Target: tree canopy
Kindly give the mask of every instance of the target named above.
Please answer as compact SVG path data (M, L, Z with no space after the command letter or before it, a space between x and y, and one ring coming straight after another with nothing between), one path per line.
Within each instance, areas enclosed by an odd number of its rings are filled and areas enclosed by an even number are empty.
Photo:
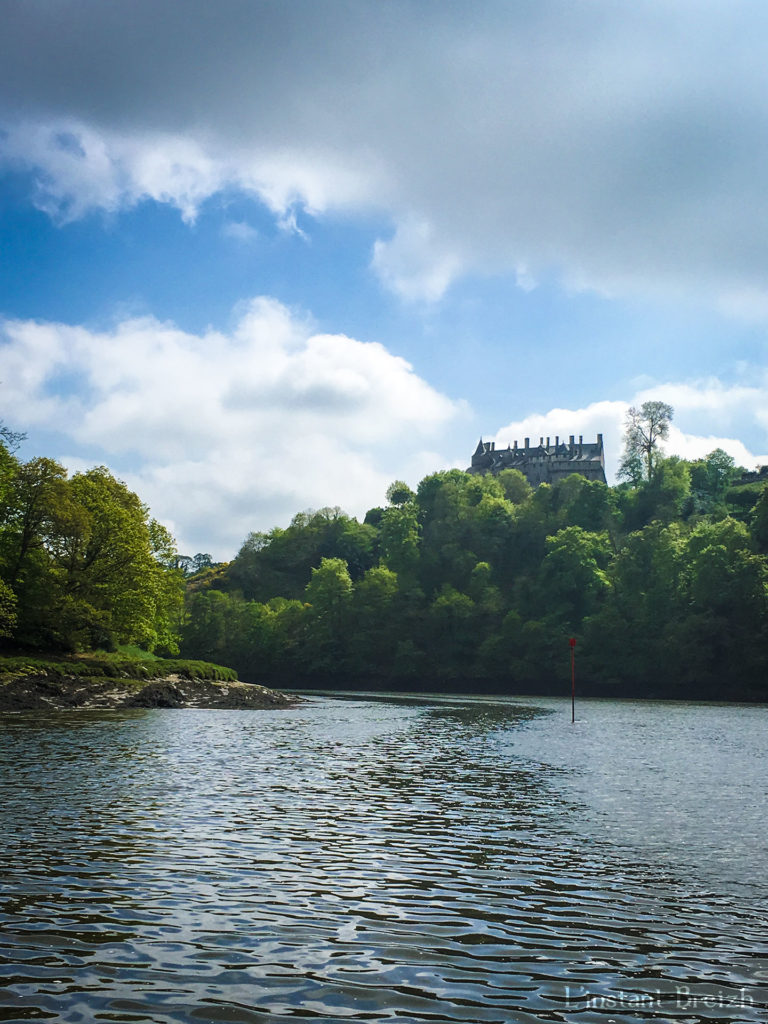
M362 524L335 509L300 514L287 529L251 536L235 560L205 586L192 585L183 643L184 653L234 664L244 677L275 683L337 686L501 690L507 692L555 691L567 685L569 636L577 637L581 680L593 692L669 696L764 698L768 666L768 491L757 489L744 498L733 461L719 449L695 462L664 456L659 448L672 411L657 405L637 411L642 470L634 484L612 487L577 476L532 490L520 473L480 476L453 470L429 474L414 491L398 480L387 490L387 506L370 511Z
M613 488L577 475L533 489L516 470L486 477L453 470L430 473L414 490L398 480L387 490L387 502L358 521L335 507L298 513L288 526L250 534L231 563L215 564L209 555L180 556L169 533L131 490L102 466L72 476L50 458L19 459L17 434L0 429L0 638L7 648L75 650L129 644L221 662L250 680L276 684L560 693L568 683L568 638L576 637L581 685L593 693L710 698L766 699L768 672L768 485L742 476L720 448L695 461L663 456L661 446L672 413L663 403L645 403L629 422L626 449L641 461L637 477Z
M120 643L135 643L151 651L157 647L176 654L183 611L183 575L175 567L175 544L165 528L151 518L140 498L102 466L70 477L57 461L39 456L24 463L15 456L5 434L0 442L0 635L24 647L69 650L86 649L99 646L109 649Z

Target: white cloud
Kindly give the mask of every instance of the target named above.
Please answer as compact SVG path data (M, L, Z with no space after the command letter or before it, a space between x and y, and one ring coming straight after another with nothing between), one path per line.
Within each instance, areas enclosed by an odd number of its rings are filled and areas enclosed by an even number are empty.
M251 225L243 221L229 221L224 224L222 231L223 236L244 244L249 244L253 243L258 239L259 235L258 231Z
M640 5L543 0L534 4L409 2L243 3L221 0L215 11L203 0L165 7L161 19L151 0L82 0L57 19L25 0L6 0L4 32L0 38L0 118L5 123L4 158L36 171L38 204L62 221L94 209L119 210L148 198L172 204L191 222L205 198L226 188L257 195L289 227L298 208L312 214L338 209L389 214L394 236L377 244L372 263L388 286L407 299L438 299L456 276L466 272L505 272L523 288L554 270L567 285L613 295L687 295L738 317L768 320L768 198L768 109L763 100L768 11L762 0L731 4L662 0Z
M356 170L351 163L325 152L308 153L296 147L277 154L254 143L246 148L233 147L204 133L199 137L172 131L156 132L137 131L128 133L94 127L79 120L68 118L8 124L5 128L0 162L36 172L33 201L59 224L70 223L93 211L120 212L149 199L175 207L187 223L194 223L202 203L215 194L234 189L259 198L275 215L282 230L303 234L296 222L296 204L315 215L335 206L356 205L370 200L372 187L370 169Z
M0 335L4 417L25 429L56 432L69 465L82 467L86 450L110 465L147 501L157 517L174 526L183 545L230 556L249 530L284 523L301 508L338 504L355 515L382 501L387 484L409 465L416 471L426 462L424 447L463 407L433 389L406 362L383 347L344 336L313 333L307 321L270 298L259 298L244 306L233 332L192 335L148 317L120 322L111 331L95 332L83 327L25 321L4 322Z
M392 239L388 241L379 240L374 243L372 266L387 286L406 301L423 301L432 302L440 299L462 268L462 260L458 255L436 244L432 228L425 222L409 218L400 223Z

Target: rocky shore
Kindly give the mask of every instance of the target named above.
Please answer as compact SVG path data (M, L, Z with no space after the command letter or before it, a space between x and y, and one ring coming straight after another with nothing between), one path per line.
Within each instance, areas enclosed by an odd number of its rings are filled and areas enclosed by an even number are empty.
M211 681L174 674L150 679L84 677L47 671L20 675L8 680L0 680L0 712L75 709L156 708L241 709L277 709L290 707L300 702L300 698L269 689L260 685L236 681Z

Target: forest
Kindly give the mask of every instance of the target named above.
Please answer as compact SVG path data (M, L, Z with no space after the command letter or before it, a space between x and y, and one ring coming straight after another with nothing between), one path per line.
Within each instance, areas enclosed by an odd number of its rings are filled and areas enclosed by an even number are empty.
M485 476L452 470L430 473L414 490L400 480L388 487L385 505L370 509L361 522L337 508L300 512L287 527L249 534L233 561L214 565L208 556L180 557L167 531L153 521L139 499L101 467L69 478L52 460L17 461L6 436L2 451L2 519L0 527L0 626L9 644L34 648L86 648L129 643L233 667L242 679L277 686L513 693L562 693L570 691L570 637L577 641L577 686L584 694L765 701L768 670L768 486L752 479L720 448L696 462L662 455L663 433L643 433L648 420L639 414L634 435L629 421L619 486L608 486L577 475L533 489L516 469Z

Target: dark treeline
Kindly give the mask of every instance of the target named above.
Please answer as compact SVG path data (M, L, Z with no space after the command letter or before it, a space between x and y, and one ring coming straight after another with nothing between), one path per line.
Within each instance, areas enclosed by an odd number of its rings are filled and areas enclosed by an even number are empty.
M189 582L181 653L232 665L243 677L273 684L510 692L564 692L570 681L568 638L577 637L579 687L584 693L765 700L768 675L768 489L757 483L740 484L732 459L719 449L696 463L654 452L625 472L628 482L613 488L577 475L533 491L519 471L507 470L494 477L447 470L424 478L414 493L400 481L389 487L387 507L371 509L362 524L336 508L298 514L288 528L251 534L232 563L198 572Z

